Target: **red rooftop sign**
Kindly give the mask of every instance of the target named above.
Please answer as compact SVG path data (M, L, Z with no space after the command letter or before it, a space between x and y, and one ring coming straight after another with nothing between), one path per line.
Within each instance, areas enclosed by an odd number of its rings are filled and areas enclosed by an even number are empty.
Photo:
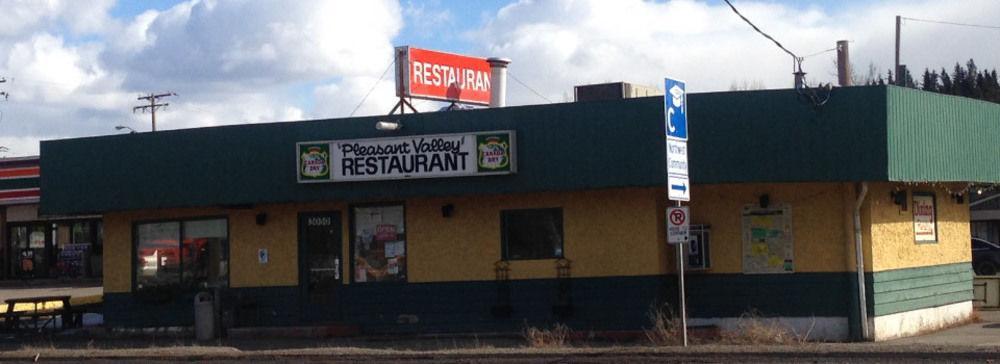
M491 86L490 82L491 70L486 58L480 58L428 50L406 46L396 47L396 64L397 96L478 105L488 105L490 101Z

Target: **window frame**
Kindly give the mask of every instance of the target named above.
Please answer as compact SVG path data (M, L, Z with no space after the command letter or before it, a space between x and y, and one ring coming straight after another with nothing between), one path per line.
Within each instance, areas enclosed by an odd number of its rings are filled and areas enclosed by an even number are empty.
M139 225L178 222L178 261L179 281L177 282L181 292L189 291L183 285L184 258L183 254L184 226L184 222L218 220L225 220L227 243L224 248L224 256L230 261L230 247L229 240L231 236L231 222L228 215L213 215L211 216L203 216L180 218L172 218L141 220L136 220L132 222L131 232L132 236L131 247L131 271L130 275L131 281L131 294L138 294L147 293L157 291L154 289L144 290L140 293L137 287L138 273L136 264L138 260L138 229ZM227 285L229 279L228 275L232 267L227 267L226 277Z
M502 261L519 261L542 260L550 260L563 259L566 257L565 238L565 226L564 211L563 207L543 207L541 208L528 208L506 209L500 211L500 252ZM509 250L508 233L509 224L507 220L507 214L519 212L527 212L529 211L553 211L557 213L558 220L559 248L560 254L552 254L551 256L539 257L517 258L511 258Z
M348 207L348 236L347 243L349 247L349 265L348 270L349 284L353 285L380 284L404 284L409 283L409 268L410 260L408 259L410 254L408 227L407 210L405 201L386 201L384 202L377 202L350 204ZM355 242L356 230L356 219L355 208L361 208L384 207L393 207L400 206L403 211L404 236L405 238L404 242L406 262L403 268L404 279L395 281L368 281L360 282L356 281L356 264L355 260L356 254Z

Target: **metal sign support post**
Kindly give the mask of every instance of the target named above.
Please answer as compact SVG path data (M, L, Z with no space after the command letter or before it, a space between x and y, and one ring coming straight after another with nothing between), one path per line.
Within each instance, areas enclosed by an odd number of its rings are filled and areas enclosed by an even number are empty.
M676 252L678 284L678 293L682 331L683 346L688 347L686 303L684 276L685 255L683 245L689 242L690 237L689 233L690 217L689 208L682 206L681 201L690 201L690 194L691 186L688 169L688 121L686 115L686 84L682 81L665 78L664 83L665 94L664 98L665 132L666 139L667 185L668 199L676 202L676 207L668 208L668 244L676 244Z
M686 302L685 291L684 272L683 243L674 245L676 246L677 266L678 278L680 315L682 327L683 346L688 347L687 323L686 316ZM676 206L680 207L681 203L678 201Z

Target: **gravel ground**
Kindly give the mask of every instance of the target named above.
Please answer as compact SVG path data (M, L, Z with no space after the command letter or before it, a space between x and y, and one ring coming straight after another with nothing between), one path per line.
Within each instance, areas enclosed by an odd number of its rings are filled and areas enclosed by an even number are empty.
M752 346L706 345L687 347L612 346L541 349L525 348L497 348L485 347L461 349L420 350L404 349L379 349L348 347L323 347L280 349L241 349L231 346L191 346L180 343L161 347L131 348L125 347L96 349L60 347L55 344L44 346L25 345L0 352L0 361L17 362L34 360L37 354L39 361L94 362L139 362L208 361L220 363L237 363L250 361L271 362L322 362L345 363L397 362L414 363L587 363L628 362L659 363L730 363L734 362L753 363L761 362L812 363L938 363L946 362L967 363L981 363L1000 362L1000 347L861 344L808 344L785 346Z

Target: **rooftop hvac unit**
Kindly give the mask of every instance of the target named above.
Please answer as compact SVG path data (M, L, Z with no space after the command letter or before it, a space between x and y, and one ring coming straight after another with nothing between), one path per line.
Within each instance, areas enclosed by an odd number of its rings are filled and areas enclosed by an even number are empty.
M663 95L663 91L652 87L632 84L625 82L617 82L613 83L609 83L574 86L574 98L576 102L586 101L617 100L621 99Z

